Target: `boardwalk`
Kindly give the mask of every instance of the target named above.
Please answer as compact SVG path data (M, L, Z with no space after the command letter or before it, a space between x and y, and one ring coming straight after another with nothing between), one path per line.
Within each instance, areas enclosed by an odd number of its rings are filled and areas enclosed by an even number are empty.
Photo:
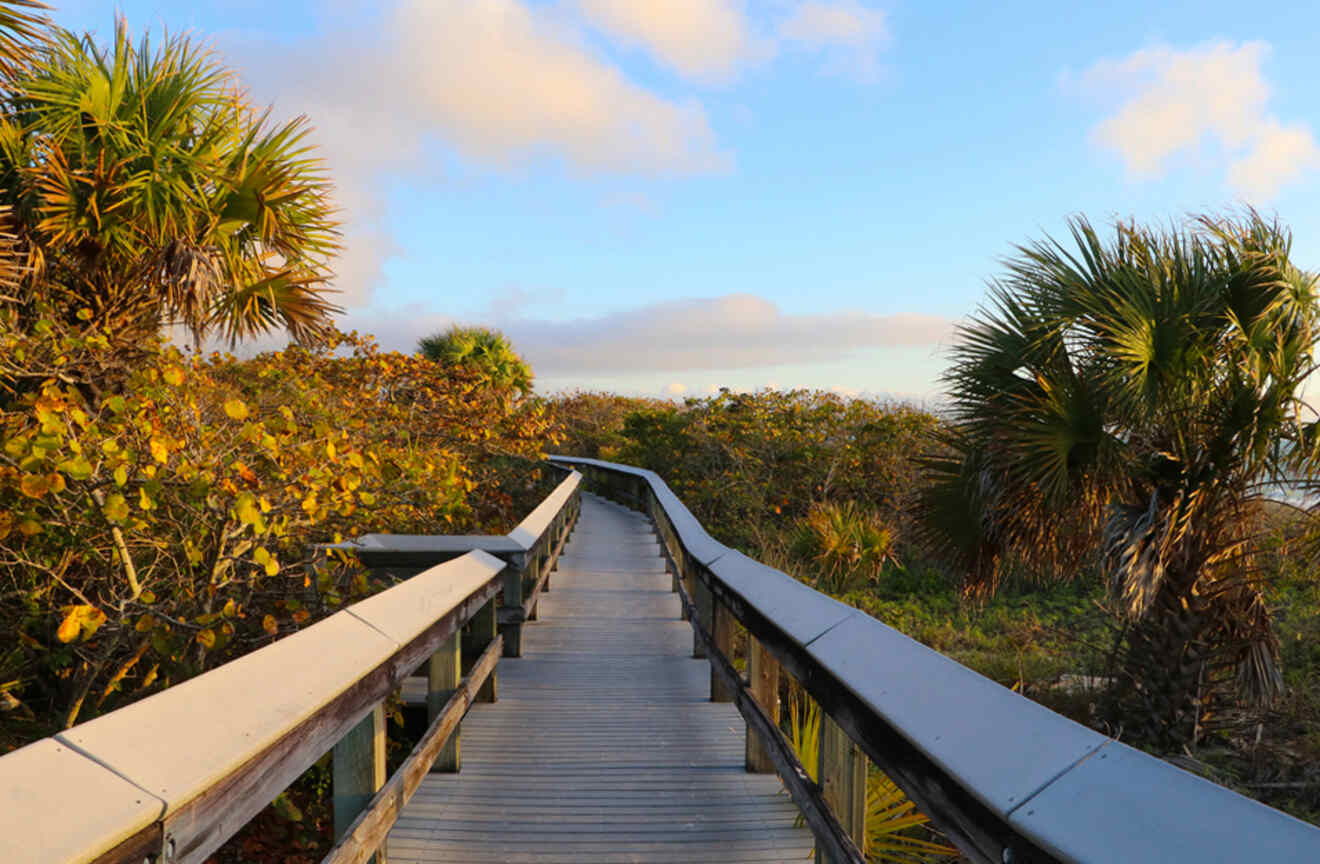
M540 621L523 626L523 657L500 662L498 703L474 705L462 726L462 772L456 775L430 774L403 813L387 842L390 864L433 862L534 862L574 864L605 862L760 862L808 860L813 845L809 831L793 827L796 811L775 776L745 773L743 722L732 705L709 702L709 664L691 658L692 634L680 611L650 526L641 516L598 498L584 496L581 517L541 603Z

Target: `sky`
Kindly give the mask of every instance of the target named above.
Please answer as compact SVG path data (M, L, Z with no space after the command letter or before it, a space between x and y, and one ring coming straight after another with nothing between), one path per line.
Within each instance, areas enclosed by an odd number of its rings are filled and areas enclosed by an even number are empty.
M57 24L107 37L121 12L133 32L185 32L213 47L259 102L281 118L308 115L342 209L345 251L334 267L343 328L373 333L384 348L411 351L419 338L457 323L499 327L534 368L538 390L602 389L651 395L698 396L720 388L804 387L937 402L950 345L1018 245L1066 233L1069 216L1182 225L1190 216L1252 206L1292 228L1296 264L1320 271L1320 69L1314 61L1320 7L1307 3L1164 2L1059 3L809 0L129 0L119 3L55 0Z

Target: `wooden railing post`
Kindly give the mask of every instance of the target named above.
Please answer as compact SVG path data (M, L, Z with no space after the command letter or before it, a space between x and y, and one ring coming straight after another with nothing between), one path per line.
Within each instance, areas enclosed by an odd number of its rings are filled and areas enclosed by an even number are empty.
M455 691L461 679L462 653L460 633L454 633L430 659L428 669L427 711L428 725L440 714L445 704ZM431 767L431 773L455 773L461 769L461 754L459 732L458 727L444 746Z
M553 518L548 534L550 539L546 549L551 550L557 546L561 537L563 536L563 530L566 523L567 505ZM551 575L547 573L543 583L543 592L548 592L551 587ZM550 571L553 572L553 566Z
M732 663L733 659L733 618L725 606L712 596L711 601L711 636L714 650ZM717 672L712 664L710 679L711 702L733 702L734 692Z
M524 573L524 595L535 587L545 561L544 536L537 541L527 555L527 563ZM531 621L538 620L537 608L539 604L539 597L537 602L533 602L531 609L528 611L526 620Z
M492 599L477 611L464 630L461 650L465 663L465 675L470 669L470 664L478 659L497 635L497 616L496 601ZM489 676L479 689L474 701L492 703L497 701L497 670L492 670Z
M513 619L499 627L503 636L503 657L521 657L521 635L524 571L528 552L511 555L504 572L503 608Z
M865 754L838 726L832 718L822 712L819 745L818 776L824 798L840 823L860 849L865 848L865 833L867 762ZM818 849L816 859L819 864L836 864Z
M691 597L694 608L693 614L697 615L697 621L707 633L711 633L711 627L714 599L709 587L693 573L690 577L692 589ZM707 657L705 646L697 635L694 627L693 642L693 658L701 659Z
M780 714L779 685L779 663L750 632L747 639L747 669L750 693L773 724L778 725ZM760 738L749 726L746 733L745 754L745 767L749 773L775 773L776 768Z
M688 575L692 569L686 551L679 545L671 554L674 570L671 588L673 592L678 593L680 583L686 588L689 597L693 597L693 582ZM689 607L680 603L680 619L686 621L690 619L690 612Z
M379 703L334 746L332 760L332 784L335 838L337 842L386 781L385 735L386 731L384 705ZM383 845L373 860L376 864L386 864L386 851Z

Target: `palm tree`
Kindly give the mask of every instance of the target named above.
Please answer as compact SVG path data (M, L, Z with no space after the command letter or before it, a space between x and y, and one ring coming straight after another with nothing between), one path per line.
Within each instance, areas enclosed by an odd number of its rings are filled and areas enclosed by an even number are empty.
M514 391L522 397L531 392L533 372L502 333L487 328L454 326L447 331L422 338L418 344L418 352L429 359L449 365L462 367L475 371L497 389L503 391Z
M10 227L22 256L25 314L77 322L130 346L174 322L185 326L198 342L212 332L232 342L281 327L301 341L321 339L336 308L327 298L328 263L339 247L327 180L306 142L308 127L304 118L281 124L253 111L231 74L213 55L183 37L167 36L156 45L144 38L135 46L121 19L108 49L67 31L55 30L36 51L9 64L7 110L0 114L0 203L11 209Z
M991 304L962 329L947 378L952 408L947 455L930 460L934 481L924 502L928 537L958 552L971 590L993 590L1001 571L1015 561L1065 579L1089 560L1101 566L1113 601L1126 620L1112 710L1127 736L1157 747L1173 748L1194 741L1236 709L1271 702L1282 689L1275 638L1252 564L1260 506L1271 485L1297 474L1314 443L1300 391L1313 366L1318 317L1315 279L1292 266L1288 232L1252 212L1238 220L1201 219L1185 230L1160 231L1120 224L1107 245L1084 218L1071 221L1073 249L1051 240L1019 248L1002 280L992 283Z
M48 20L39 13L47 7L32 0L0 0L0 88L12 91L12 81L32 58L38 45L42 43L49 25ZM14 302L18 299L10 293L17 291L22 277L24 259L12 229L11 213L8 208L0 207L0 302Z

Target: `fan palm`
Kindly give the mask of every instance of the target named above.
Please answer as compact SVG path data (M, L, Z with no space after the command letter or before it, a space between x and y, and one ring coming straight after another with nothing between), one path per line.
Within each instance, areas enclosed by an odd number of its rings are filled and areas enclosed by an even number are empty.
M328 260L338 249L328 182L306 142L308 127L303 118L280 124L254 112L228 70L208 52L181 36L133 44L121 19L109 48L66 31L56 31L10 78L9 110L0 120L0 202L10 207L19 248L25 251L29 300L53 304L57 315L79 317L128 345L168 323L182 323L198 341L212 332L233 342L280 326L304 342L321 338L336 307L327 300Z
M467 327L455 326L446 331L419 340L418 352L429 359L451 365L467 367L477 372L499 390L516 392L521 395L529 394L532 384L532 371L501 332L481 327Z
M1073 249L1051 240L1019 249L1004 278L992 284L992 304L963 329L946 379L953 403L948 454L930 461L934 481L924 503L930 536L960 554L970 589L992 590L1005 562L1016 559L1047 573L1070 574L1089 559L1103 567L1114 602L1128 621L1114 713L1131 737L1168 748L1194 741L1231 707L1268 704L1282 688L1275 640L1251 564L1257 507L1271 485L1296 474L1311 445L1300 390L1312 368L1318 321L1314 278L1291 265L1287 231L1252 212L1240 220L1201 219L1187 230L1163 232L1121 224L1107 245L1084 218L1071 222Z

